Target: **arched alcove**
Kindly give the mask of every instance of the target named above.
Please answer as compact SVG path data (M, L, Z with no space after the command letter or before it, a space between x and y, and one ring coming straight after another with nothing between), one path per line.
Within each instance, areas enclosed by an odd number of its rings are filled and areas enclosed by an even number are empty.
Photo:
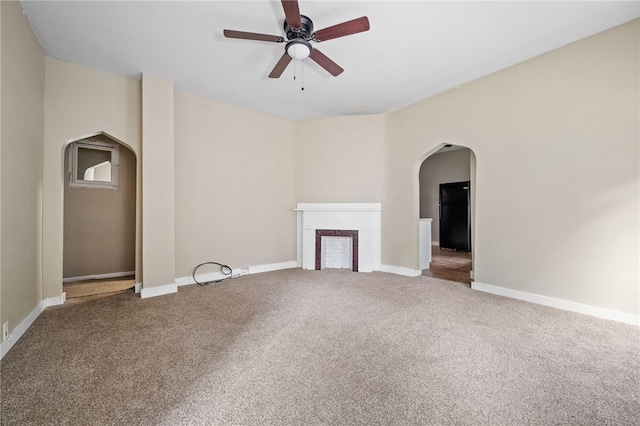
M417 232L423 232L422 237L417 238L419 247L417 251L419 257L418 262L420 269L424 269L423 274L456 281L470 285L473 272L473 262L475 251L475 217L476 159L474 151L464 145L441 143L423 155L416 161L414 173L414 215L416 223L423 222ZM455 187L457 183L460 190L464 189L468 193L461 193L468 200L467 215L469 230L469 241L468 248L461 247L453 248L440 241L440 226L442 209L440 205L440 183ZM432 268L425 269L425 256L423 252L428 249L432 249L433 257L431 264ZM424 225L429 227L428 237L431 241L424 243Z
M137 161L135 152L126 144L103 132L98 133L71 141L64 146L63 165L64 176L63 205L63 287L68 297L100 293L104 291L134 287L136 271L137 207ZM90 285L79 285L91 281Z

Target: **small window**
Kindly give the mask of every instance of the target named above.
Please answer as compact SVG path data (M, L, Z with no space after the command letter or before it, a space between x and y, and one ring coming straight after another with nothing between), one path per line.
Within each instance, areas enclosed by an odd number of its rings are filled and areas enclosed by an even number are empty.
M69 186L80 187L107 188L114 189L118 187L118 169L119 147L117 143L91 141L73 142L69 148L70 158Z

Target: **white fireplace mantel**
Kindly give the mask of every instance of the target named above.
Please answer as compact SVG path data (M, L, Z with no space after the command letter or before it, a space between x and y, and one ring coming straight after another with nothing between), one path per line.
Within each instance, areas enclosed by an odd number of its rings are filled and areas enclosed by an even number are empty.
M381 203L298 203L296 208L297 216L297 264L303 269L315 269L316 260L315 256L316 248L316 230L320 229L329 230L358 230L358 271L363 272L379 271L381 267Z
M354 212L368 211L375 212L381 212L381 203L298 203L295 211L331 211Z

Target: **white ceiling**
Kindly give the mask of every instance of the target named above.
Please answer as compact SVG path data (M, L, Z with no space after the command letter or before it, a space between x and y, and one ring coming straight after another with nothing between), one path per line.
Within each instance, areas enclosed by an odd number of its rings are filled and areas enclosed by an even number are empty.
M346 70L334 78L312 61L292 61L280 79L268 79L268 75L284 51L284 44L223 38L223 28L284 36L282 29L284 14L279 1L235 1L183 2L153 1L21 1L22 5L45 52L49 56L125 76L139 78L141 71L174 80L176 90L186 91L291 119L303 119L331 116L387 113L496 71L639 17L640 1L507 1L497 2L475 1L299 1L300 12L312 19L316 30L362 16L368 16L371 30L313 45ZM297 80L293 81L294 63L297 63ZM300 89L303 74L305 91Z

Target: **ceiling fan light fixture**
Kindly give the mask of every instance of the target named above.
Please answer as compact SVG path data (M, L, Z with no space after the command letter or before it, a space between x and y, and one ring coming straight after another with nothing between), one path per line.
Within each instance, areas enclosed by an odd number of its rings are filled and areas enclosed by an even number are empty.
M305 40L300 39L296 39L287 43L286 47L286 51L289 56L294 59L302 60L307 58L310 54L312 49L310 43Z

